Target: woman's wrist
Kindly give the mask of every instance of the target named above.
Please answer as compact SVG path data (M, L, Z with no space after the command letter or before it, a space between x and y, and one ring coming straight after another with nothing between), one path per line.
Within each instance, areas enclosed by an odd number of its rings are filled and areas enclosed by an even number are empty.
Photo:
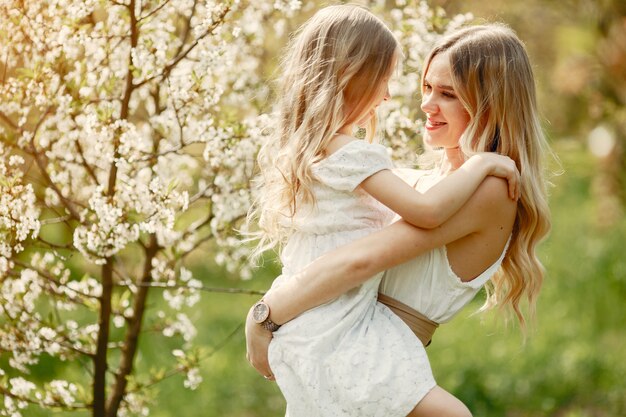
M270 289L263 297L263 301L269 306L270 312L269 319L278 325L284 324L284 321L279 321L280 317L277 317L276 310L277 301L273 293Z
M494 158L494 154L484 153L483 153L476 155L483 161L483 165L485 169L484 173L486 177L490 175L492 175L496 172L497 164L495 159Z
M477 153L471 156L463 165L466 169L479 171L484 177L488 176L493 169L493 162L490 158L486 158L484 154Z

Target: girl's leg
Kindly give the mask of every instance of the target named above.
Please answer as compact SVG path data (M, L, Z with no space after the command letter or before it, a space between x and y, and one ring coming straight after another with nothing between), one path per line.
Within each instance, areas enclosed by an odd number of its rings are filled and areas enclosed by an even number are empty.
M472 415L468 408L458 399L454 396L438 386L436 386L420 401L407 417L472 417Z

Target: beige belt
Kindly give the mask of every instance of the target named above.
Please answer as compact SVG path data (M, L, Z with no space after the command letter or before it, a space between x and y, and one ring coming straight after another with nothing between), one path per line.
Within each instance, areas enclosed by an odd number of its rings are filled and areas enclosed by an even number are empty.
M382 293L378 293L378 301L384 304L388 307L408 325L409 327L422 342L425 347L431 343L432 337L439 324L433 321L409 306Z

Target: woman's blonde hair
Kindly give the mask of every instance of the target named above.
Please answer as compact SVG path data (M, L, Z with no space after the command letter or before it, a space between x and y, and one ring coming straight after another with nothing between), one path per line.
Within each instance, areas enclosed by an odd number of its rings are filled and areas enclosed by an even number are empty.
M546 155L551 154L542 129L538 113L535 84L532 68L524 45L510 28L501 24L489 24L463 28L443 38L433 49L425 62L423 78L431 61L436 55L447 53L450 65L452 82L455 92L469 114L470 122L459 142L464 155L489 151L509 156L515 161L521 175L521 197L518 201L516 217L507 253L500 269L487 287L487 300L481 310L486 310L496 305L511 307L523 329L526 321L519 304L525 296L529 305L529 314L533 318L535 305L544 277L544 269L536 254L537 245L547 234L551 228L543 160Z
M283 243L290 234L289 223L301 206L316 204L311 185L316 181L311 171L313 164L323 159L326 146L343 126L359 123L386 85L383 81L392 71L394 56L399 48L397 41L385 24L363 7L351 5L337 5L321 9L300 28L289 44L282 62L282 73L277 94L277 117L275 131L259 151L258 161L261 172L258 185L259 196L248 214L248 222L257 221L260 227L259 240L255 255ZM366 136L371 143L376 127L376 117L371 117Z

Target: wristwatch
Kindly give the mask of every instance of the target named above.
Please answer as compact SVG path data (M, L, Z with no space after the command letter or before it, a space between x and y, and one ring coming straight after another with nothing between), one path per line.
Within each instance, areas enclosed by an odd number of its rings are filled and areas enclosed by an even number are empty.
M270 314L270 309L268 305L262 299L253 306L253 310L252 314L253 320L267 330L273 332L279 329L280 325L277 324L270 320L269 316Z

